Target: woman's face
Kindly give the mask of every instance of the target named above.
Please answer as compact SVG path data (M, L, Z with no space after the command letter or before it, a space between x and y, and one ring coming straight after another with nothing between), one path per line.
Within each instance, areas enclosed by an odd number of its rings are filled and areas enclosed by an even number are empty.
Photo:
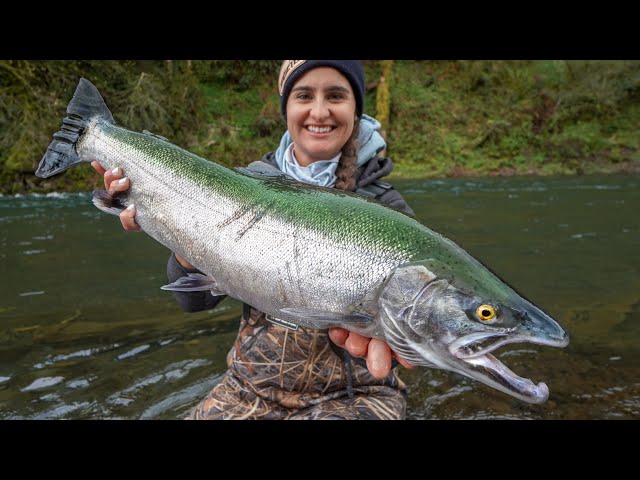
M296 81L288 98L286 108L288 130L293 140L296 159L301 166L307 166L318 160L328 160L336 156L350 137L354 128L356 103L352 88L348 80L338 70L328 67L318 67L307 72Z

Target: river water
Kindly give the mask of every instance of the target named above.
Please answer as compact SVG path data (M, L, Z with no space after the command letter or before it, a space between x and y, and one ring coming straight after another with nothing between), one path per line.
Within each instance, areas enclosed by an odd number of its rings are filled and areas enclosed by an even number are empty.
M89 193L0 196L0 419L174 419L183 417L217 382L226 367L225 358L237 332L240 303L227 298L215 310L189 314L179 311L171 293L159 290L166 282L165 266L169 251L142 233L124 233L117 218L102 213L91 204ZM506 346L493 353L518 375L549 385L550 399L542 405L529 405L458 374L423 368L400 371L409 389L407 419L629 419L640 417L640 176L585 176L581 177L529 177L404 181L395 183L424 224L450 238L488 266L524 296L560 322L570 332L571 344L563 349L527 344Z

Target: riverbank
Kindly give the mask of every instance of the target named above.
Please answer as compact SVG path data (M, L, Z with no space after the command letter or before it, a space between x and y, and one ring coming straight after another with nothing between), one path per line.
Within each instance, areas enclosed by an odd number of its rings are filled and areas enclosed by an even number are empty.
M597 159L582 163L577 169L564 168L559 164L550 165L545 168L525 167L518 168L514 167L503 167L492 170L476 171L467 169L463 166L454 167L451 171L444 175L429 175L417 168L407 165L399 164L387 178L391 182L396 179L400 180L421 179L438 179L464 177L476 178L481 177L542 176L540 177L561 175L565 176L596 175L600 174L611 175L623 174L634 175L640 175L640 162L634 161L624 161L610 164L606 159Z

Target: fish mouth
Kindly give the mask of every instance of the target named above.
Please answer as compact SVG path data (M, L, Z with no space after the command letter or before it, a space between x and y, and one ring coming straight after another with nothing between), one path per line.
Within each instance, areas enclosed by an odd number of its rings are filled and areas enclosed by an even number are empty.
M529 403L537 404L546 401L549 395L549 390L546 384L542 382L536 384L529 379L523 378L517 375L490 353L504 345L514 343L531 343L557 347L563 347L570 343L567 336L555 339L547 338L542 339L524 335L515 335L503 332L482 332L467 335L458 339L449 345L449 351L452 356L464 362L463 373L495 388Z

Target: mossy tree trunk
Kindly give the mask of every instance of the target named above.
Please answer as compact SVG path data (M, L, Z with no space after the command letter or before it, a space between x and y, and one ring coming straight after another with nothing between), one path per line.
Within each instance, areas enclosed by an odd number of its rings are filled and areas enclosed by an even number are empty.
M390 85L392 76L393 60L381 60L381 75L378 83L376 95L376 118L382 125L380 133L386 141L387 133L389 126L391 98L390 91ZM379 154L386 155L386 149Z

